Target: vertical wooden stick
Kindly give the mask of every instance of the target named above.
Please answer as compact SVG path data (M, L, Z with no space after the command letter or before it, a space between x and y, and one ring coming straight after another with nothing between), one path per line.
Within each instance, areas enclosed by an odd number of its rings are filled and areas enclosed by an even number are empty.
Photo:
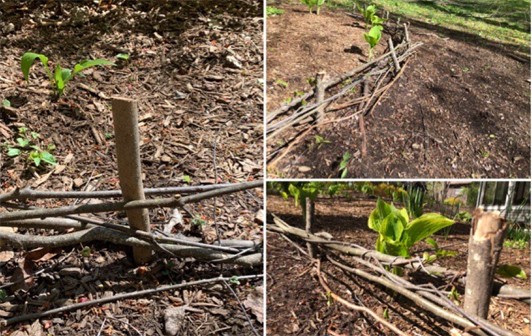
M322 71L320 71L316 76L316 92L317 92L316 96L317 102L318 104L322 103L325 98L325 91L324 78L326 73ZM318 107L316 116L318 121L324 120L323 119L325 115L325 111L326 105L322 105Z
M122 193L125 201L140 200L145 199L142 182L139 143L138 116L138 111L137 102L128 98L114 97L112 101L112 110L115 135L118 171ZM150 232L150 225L148 213L147 209L135 209L126 211L130 228ZM145 248L133 247L133 256L136 263L141 264L148 262L151 258L152 252L150 248Z
M409 49L410 45L410 39L408 30L408 26L407 23L404 23L403 25L404 29L404 33L405 41L407 42L407 46Z
M493 284L493 280L500 253L502 249L506 227L504 219L500 217L499 212L484 212L478 208L473 214L472 229L469 244L466 285L464 299L464 310L468 313L486 319L488 315L491 293Z
M313 200L309 198L307 198L305 202L305 207L304 211L305 215L305 230L308 235L312 234L313 226L315 219L315 204ZM311 258L315 258L316 253L313 244L307 242L307 249L309 254Z
M395 52L395 46L394 48L393 42L391 38L389 38L388 41L389 46L391 53L392 58L397 72L401 71L401 67L397 58L397 56Z

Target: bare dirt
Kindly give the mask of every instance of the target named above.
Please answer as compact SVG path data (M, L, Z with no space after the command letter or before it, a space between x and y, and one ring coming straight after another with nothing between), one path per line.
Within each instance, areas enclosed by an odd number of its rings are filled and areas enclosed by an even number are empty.
M157 187L250 181L262 178L263 51L262 44L262 6L255 1L238 1L220 6L216 1L200 0L181 3L170 1L91 1L62 2L58 1L1 1L0 8L0 101L9 100L12 106L0 109L0 193L28 186L41 190L98 190L119 189L116 162L110 96L119 95L138 99L141 140L140 146L144 187ZM98 243L29 253L18 251L9 259L3 254L0 266L0 283L7 283L29 275L22 288L6 287L8 299L0 304L1 319L41 311L108 295L212 277L262 273L262 268L253 269L205 264L160 256L150 264L139 268L134 265L128 248ZM161 335L165 332L164 313L167 308L192 304L179 332L189 335L220 334L253 334L248 316L254 328L262 334L262 324L247 305L244 313L237 298L224 286L215 285L161 293L143 298L124 300L13 325L0 330L1 335L24 335L65 334L96 335L100 329L106 335ZM262 227L254 222L255 213L262 207L262 192L257 190L229 195L191 206L192 213L207 223L202 231L190 225L192 218L185 214L185 222L189 230L181 233L207 239L206 235L212 235L215 211L223 239L262 240ZM20 58L26 50L48 55L52 67L59 63L66 68L84 59L104 58L115 61L117 66L92 68L70 82L62 97L55 99L41 64L35 62L29 83L25 83L19 65ZM52 152L59 164L55 167L33 167L24 155L13 158L7 156L7 145L13 146L20 126L39 133L41 148L53 143L57 148ZM240 301L244 302L261 288L262 281L249 281L233 287ZM156 209L150 212L152 229L160 228L169 220L170 210ZM67 201L33 201L26 205L45 207L65 205ZM124 215L106 214L104 220L121 222ZM32 230L32 234L53 235L59 231ZM127 62L114 58L119 53L127 53L131 57ZM90 249L90 256L81 256L84 246ZM67 276L64 268L72 270Z
M411 22L409 30L412 41L425 43L410 60L402 76L385 95L371 115L366 118L367 155L363 158L360 150L362 141L356 120L326 125L310 133L292 149L290 153L268 172L271 177L338 177L340 173L338 167L344 153L348 152L354 155L348 166L348 177L396 177L401 178L444 177L530 177L530 59L514 53L519 47L494 43L466 34L418 22ZM363 23L339 10L324 9L319 16L309 14L302 5L277 4L285 14L268 18L267 43L268 58L267 73L268 111L273 111L296 92L310 90L308 79L315 77L318 71L324 71L333 76L347 71L367 61L367 48L362 36ZM331 143L316 146L315 135L320 135ZM268 143L269 152L279 144ZM288 87L279 84L278 79L288 82ZM382 45L375 54L382 52Z
M352 311L337 303L328 305L326 294L311 271L312 265L294 246L275 233L267 232L267 271L268 275L267 288L267 335L388 335L390 331L380 326L373 320L357 312ZM362 304L380 314L387 310L389 314L389 321L394 324L402 331L410 335L448 335L453 326L447 322L428 313L399 295L389 293L382 288L361 278L343 273L326 261L322 261L322 268L328 272L327 276L334 292L356 304ZM315 232L324 230L332 234L334 239L354 243L373 250L377 234L366 227L368 216L375 206L375 200L362 195L355 196L351 199L339 198L330 199L320 198L316 203L316 223ZM520 335L530 335L530 305L514 300L492 298L489 316L490 321ZM457 256L438 259L437 264L455 270L465 270L466 266L469 225L454 225L448 236L436 235L435 239L442 248L456 252ZM300 210L294 206L293 201L269 194L267 202L268 213L274 213L289 224L298 227L303 227ZM525 249L503 249L500 262L518 265L530 276L530 246ZM530 288L530 280L509 279L508 283L521 288ZM414 246L415 253L430 248L423 243ZM458 291L463 294L463 287L456 285ZM344 261L349 264L349 257L342 257ZM434 281L434 279L424 277L424 281ZM408 275L416 279L420 275ZM299 245L305 249L304 244Z

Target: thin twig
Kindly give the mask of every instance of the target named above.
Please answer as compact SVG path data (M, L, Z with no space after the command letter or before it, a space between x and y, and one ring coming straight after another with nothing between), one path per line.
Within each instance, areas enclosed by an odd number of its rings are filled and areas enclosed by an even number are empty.
M253 325L248 313L247 314L246 310L237 294L233 289L227 282L224 278L223 282L224 284L230 291L236 299L239 304L240 307L246 317L247 320L249 324L252 329L253 333L257 336L259 336L259 334L258 332Z

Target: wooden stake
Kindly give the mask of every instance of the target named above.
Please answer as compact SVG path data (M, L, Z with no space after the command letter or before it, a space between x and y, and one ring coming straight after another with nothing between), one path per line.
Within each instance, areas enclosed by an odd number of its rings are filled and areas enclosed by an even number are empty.
M502 249L506 227L504 219L500 217L499 212L484 212L479 207L473 214L471 234L469 242L469 246L466 283L464 301L464 310L468 313L473 314L482 318L486 319L488 315L490 300L495 272L500 253Z
M324 82L325 72L321 71L316 75L316 80L317 104L321 104L324 101L325 97L325 92L326 86L325 88ZM317 117L317 121L321 121L324 119L325 115L325 107L327 107L323 104L317 108L316 117Z
M308 235L312 234L313 226L315 219L315 204L313 200L309 198L306 198L305 203L305 207L304 212L305 216L305 230ZM312 243L307 242L307 248L309 255L311 258L315 258L316 254L315 248Z
M404 34L405 42L406 42L408 47L410 47L410 39L408 29L408 27L407 23L405 23L403 24L404 30Z
M397 72L399 72L401 69L395 50L392 39L390 38L389 37L388 42L392 58Z
M125 201L141 200L145 199L142 182L139 143L138 116L138 111L137 102L128 98L114 97L112 101L112 110L115 133L117 158L119 179L123 197ZM150 232L150 225L148 213L147 209L133 209L126 211L130 228ZM133 247L133 258L137 264L143 264L149 261L152 255L152 249L144 247Z

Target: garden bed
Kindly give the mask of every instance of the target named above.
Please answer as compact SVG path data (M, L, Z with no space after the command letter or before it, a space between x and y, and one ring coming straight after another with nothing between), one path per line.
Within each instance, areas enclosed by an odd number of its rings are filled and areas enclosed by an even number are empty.
M65 2L5 1L0 4L0 51L3 56L0 65L0 101L9 101L10 106L0 109L0 144L8 144L0 148L0 194L28 186L40 190L119 190L110 97L117 95L137 99L139 107L140 147L144 187L184 186L258 180L262 179L262 126L263 92L262 6L253 1L240 1L221 7L213 0L187 3L139 1ZM128 249L100 242L68 248L10 254L3 251L0 266L0 283L6 283L31 275L19 288L5 288L10 299L0 305L1 319L121 293L213 277L262 273L262 268L226 267L158 255L151 264L140 267L134 266ZM1 333L17 335L65 334L96 335L101 328L106 334L162 334L165 330L165 313L168 307L190 306L180 326L180 334L252 334L254 329L262 333L259 311L249 306L260 296L261 280L250 280L233 287L235 295L222 283L159 293L76 310L9 326ZM215 220L220 226L222 239L262 240L262 227L255 222L255 214L262 206L262 193L256 189L201 202L190 208L194 218L184 213L185 226L180 233L212 242ZM41 64L32 66L29 84L24 82L18 61L25 51L44 53L51 63L69 67L84 59L104 58L116 62L117 66L92 68L70 82L63 95L56 100ZM57 147L52 152L58 164L54 167L36 168L24 156L7 157L7 146L13 146L21 126L40 134L38 141L43 148L52 143ZM160 228L170 220L171 209L155 209L150 212L152 229ZM60 201L27 201L28 206L55 207L71 203ZM98 219L124 223L123 215L108 214ZM117 60L119 53L130 55L128 60ZM194 220L202 222L203 227L191 224ZM51 231L31 231L48 235Z
M366 119L367 154L363 157L361 150L363 140L356 120L327 125L318 131L314 130L274 167L269 168L268 175L280 177L337 177L341 175L339 167L345 152L353 155L348 165L349 177L503 177L528 177L530 173L530 108L529 59L512 54L513 46L494 43L447 29L414 22L409 27L411 41L423 43L401 76ZM363 38L363 24L341 10L323 9L320 16L309 14L302 5L276 5L285 10L284 14L268 18L267 46L268 50L267 82L268 111L274 111L297 91L306 91L311 88L307 79L315 77L317 72L324 71L335 77L367 62L367 46ZM282 143L277 142L268 144L269 153ZM383 52L386 33L375 55ZM326 139L326 143L318 143L316 136Z
M352 334L369 335L389 335L390 331L366 316L348 309L336 302L329 304L326 294L313 273L311 263L292 244L283 239L276 233L268 232L268 244L267 323L269 335L321 335L325 334L338 335ZM337 294L358 305L363 305L383 316L385 309L389 317L387 320L409 335L448 335L454 326L444 320L425 311L400 295L387 291L383 288L361 278L340 271L324 259L322 266L331 287ZM324 230L332 234L333 239L356 244L369 249L374 249L377 234L367 227L368 216L375 206L376 200L359 195L350 199L332 198L319 198L316 202L316 225L313 232ZM491 303L488 321L520 335L530 335L530 308L528 303L493 297ZM469 225L454 225L447 236L439 234L434 236L440 247L458 253L452 257L439 258L436 262L440 266L464 272L466 268ZM275 214L292 226L303 227L303 223L299 208L294 206L293 200L284 200L279 196L268 195L268 212ZM499 263L515 264L524 269L530 278L530 247L523 249L503 249ZM406 278L418 284L437 281L433 277L423 276L419 272L414 275L405 274ZM530 289L530 280L504 279L511 285L526 289ZM414 246L414 253L431 247L423 243ZM459 292L463 293L463 288L457 288ZM298 244L305 250L304 244ZM350 257L343 257L345 261Z

